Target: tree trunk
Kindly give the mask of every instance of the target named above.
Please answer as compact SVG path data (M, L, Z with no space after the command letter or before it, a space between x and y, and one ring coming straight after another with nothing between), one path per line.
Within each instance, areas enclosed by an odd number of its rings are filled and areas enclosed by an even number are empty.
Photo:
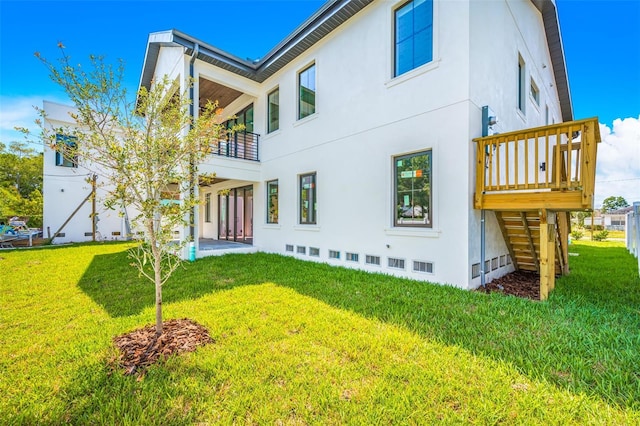
M155 287L156 309L156 333L159 337L161 335L163 330L162 311L162 292L161 271L160 256L157 256L154 263L155 281Z

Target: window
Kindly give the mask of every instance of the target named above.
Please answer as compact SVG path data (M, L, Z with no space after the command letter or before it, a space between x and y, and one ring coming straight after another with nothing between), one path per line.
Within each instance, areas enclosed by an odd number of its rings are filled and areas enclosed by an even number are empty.
M267 182L267 223L278 224L278 180L275 180Z
M335 250L329 250L329 258L334 259L340 259L340 252Z
M538 88L536 84L533 79L531 79L530 84L530 92L531 96L537 105L540 105L540 93Z
M304 246L297 246L296 249L297 253L300 254L306 254L306 247Z
M433 60L433 0L414 0L405 4L395 11L394 17L395 25L395 61L394 76L398 76Z
M285 251L289 252L293 252L294 250L294 246L290 244L286 244Z
M269 93L268 96L267 115L268 113L267 133L270 133L274 131L279 129L279 88L277 88Z
M77 145L77 138L73 136L69 136L60 134L56 134L56 153L55 162L56 166L69 167L78 168Z
M548 105L545 105L545 125L549 125L549 109Z
M359 255L356 253L351 253L347 252L345 255L345 260L347 261L354 262L358 262L359 260Z
M524 113L525 111L525 94L526 94L525 90L526 82L525 78L526 74L525 64L523 59L519 54L518 61L518 84L517 105L519 110Z
M317 208L316 203L316 173L311 173L300 176L300 209L299 220L300 224L316 224L316 212Z
M315 247L310 247L309 250L309 256L315 257L319 257L320 255L320 249Z
M315 113L316 103L315 97L316 95L316 89L315 64L313 64L308 67L299 73L298 78L299 103L298 106L298 119L302 119Z
M205 220L206 224L211 222L211 193L206 193L205 196Z
M405 267L405 261L404 259L394 258L390 258L392 257L388 258L388 266L389 268L398 269L404 269Z
M380 256L366 255L365 259L365 263L371 265L380 265Z
M431 167L432 155L431 150L407 155L394 158L395 175L394 196L395 203L394 222L395 226L409 226L432 227L432 172Z
M413 261L413 271L416 272L429 273L433 273L433 263L431 262L419 261Z

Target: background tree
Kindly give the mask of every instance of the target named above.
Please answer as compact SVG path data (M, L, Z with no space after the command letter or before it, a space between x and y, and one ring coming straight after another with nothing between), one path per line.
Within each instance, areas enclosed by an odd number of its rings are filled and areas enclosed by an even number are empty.
M82 166L102 177L101 182L108 182L105 206L116 209L125 206L129 209L132 228L144 232L144 238L129 254L140 274L155 283L156 335L162 334L162 287L180 263L180 250L187 241L177 244L173 239L173 229L188 225L185 219L198 202L190 190L197 165L209 154L211 145L216 143L228 129L217 123L215 115L216 105L210 103L201 111L197 120L193 120L189 113L190 100L187 91L179 93L179 81L171 81L167 77L154 81L150 90L142 87L137 94L137 100L130 100L122 83L125 68L121 62L115 67L106 63L102 57L90 56L90 65L87 69L72 64L63 46L58 44L62 53L57 65L35 54L49 68L52 80L63 88L78 111L72 114L74 125L66 128L48 129L43 120L39 120L45 141L53 148L69 156L76 156ZM73 144L57 143L55 134L61 134L75 138ZM181 195L179 201L166 201L177 193Z
M602 204L601 211L603 213L605 213L623 208L629 206L626 200L621 196L612 196L605 198Z
M14 216L25 216L29 218L28 224L33 227L40 227L42 223L42 153L35 150L20 142L13 142L8 146L0 142L0 220L5 220Z

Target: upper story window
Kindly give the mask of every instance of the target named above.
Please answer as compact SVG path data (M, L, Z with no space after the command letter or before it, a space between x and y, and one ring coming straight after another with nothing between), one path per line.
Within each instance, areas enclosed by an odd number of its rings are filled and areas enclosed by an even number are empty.
M298 75L298 119L301 119L313 114L316 112L316 75L315 64L313 64L301 71Z
M279 129L279 88L277 88L268 94L267 115L268 115L267 132L269 133Z
M431 150L400 156L394 158L394 185L395 214L394 226L432 227L432 154Z
M253 103L241 111L236 114L234 119L227 120L226 125L229 129L235 125L243 125L244 127L243 132L253 133L254 129L254 110Z
M433 60L433 0L413 0L404 4L396 10L394 14L395 27L395 59L394 76L398 76Z
M530 92L531 96L536 104L536 105L540 105L540 92L538 88L538 87L533 79L531 79L530 84Z
M276 224L278 223L278 180L274 180L267 182L267 223Z
M75 168L78 167L77 144L77 138L73 136L69 136L60 134L56 134L56 153L55 162L56 166L71 167Z
M300 199L299 224L316 224L316 215L317 211L316 200L316 173L310 173L308 174L300 175L300 180L299 184L300 194L299 201Z
M523 113L525 112L526 80L526 67L523 58L519 54L518 59L518 82L517 105L519 110Z

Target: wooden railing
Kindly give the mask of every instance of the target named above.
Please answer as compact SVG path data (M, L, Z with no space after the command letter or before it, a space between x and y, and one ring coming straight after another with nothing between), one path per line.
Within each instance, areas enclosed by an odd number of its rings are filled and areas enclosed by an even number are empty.
M486 204L492 200L498 203L490 208L509 207L519 210L528 199L530 203L545 203L544 207L553 209L555 203L558 210L579 210L593 208L592 204L595 181L596 152L600 136L597 118L570 122L494 135L475 139L477 150L476 189L474 200L475 209L488 208Z

